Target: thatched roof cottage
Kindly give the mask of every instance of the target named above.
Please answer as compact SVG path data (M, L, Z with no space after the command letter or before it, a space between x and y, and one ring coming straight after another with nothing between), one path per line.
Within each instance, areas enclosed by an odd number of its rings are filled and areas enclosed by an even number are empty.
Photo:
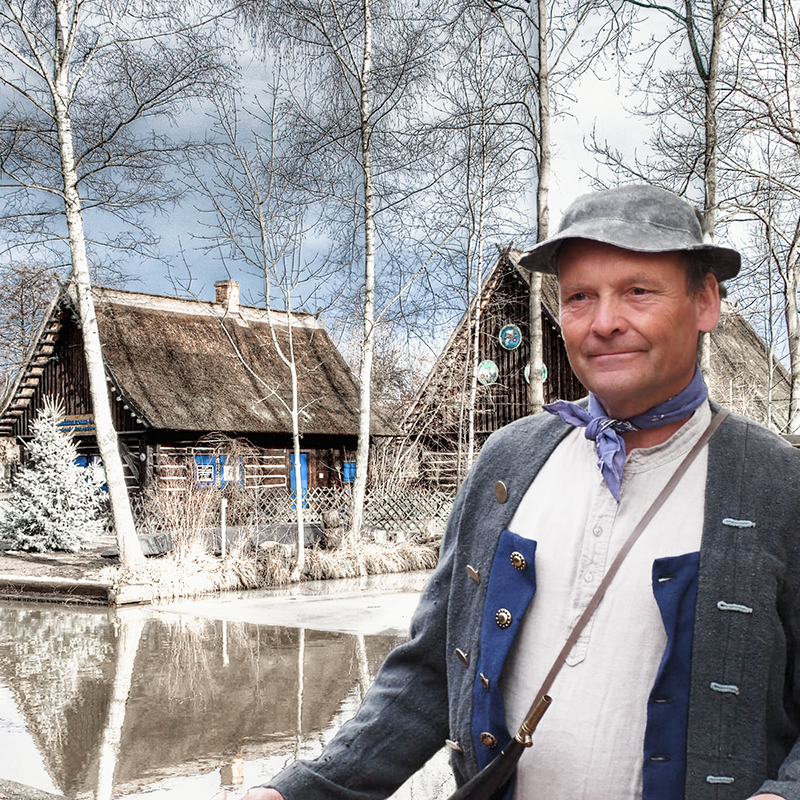
M217 282L215 303L104 288L93 289L115 426L120 437L129 486L135 490L157 479L164 488L178 488L186 483L190 466L196 482L217 484L235 480L246 487L289 486L291 454L291 372L278 353L275 341L285 354L293 347L297 366L303 468L308 472L308 488L335 486L351 477L357 434L359 398L356 380L322 324L311 314L274 311L240 305L238 282L229 280ZM89 457L96 455L92 410L80 328L70 294L62 291L51 305L25 363L0 409L0 436L26 439L44 395L59 395L66 405L65 424L81 436L81 450ZM389 433L389 425L377 414L373 416L373 433ZM235 444L235 464L226 455Z

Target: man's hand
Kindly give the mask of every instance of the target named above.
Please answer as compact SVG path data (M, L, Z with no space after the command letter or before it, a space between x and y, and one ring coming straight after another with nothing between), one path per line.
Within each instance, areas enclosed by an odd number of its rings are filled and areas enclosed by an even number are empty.
M252 787L244 796L241 800L285 800L281 794L275 789L263 787ZM783 800L779 798L778 800Z
M760 795L753 796L750 800L786 800L782 797L774 794L758 794ZM271 798L266 798L263 800L274 800ZM280 794L274 799L280 798Z

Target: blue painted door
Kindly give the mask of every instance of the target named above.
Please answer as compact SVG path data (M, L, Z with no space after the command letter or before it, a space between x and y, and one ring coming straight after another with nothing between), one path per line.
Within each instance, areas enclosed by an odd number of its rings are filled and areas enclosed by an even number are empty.
M301 496L303 499L303 507L308 507L307 497L308 491L308 453L300 453L300 460L301 486ZM296 498L295 458L293 452L290 455L290 486L292 494L292 499Z

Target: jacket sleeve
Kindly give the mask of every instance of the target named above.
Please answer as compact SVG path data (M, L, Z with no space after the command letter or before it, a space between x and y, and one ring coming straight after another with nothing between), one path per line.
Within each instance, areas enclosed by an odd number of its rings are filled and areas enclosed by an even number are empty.
M800 800L800 742L797 742L781 766L776 780L765 781L754 796L756 797L761 794L774 794L789 800Z
M392 651L386 659L355 717L344 725L321 755L315 761L297 761L266 785L277 789L288 800L381 800L389 796L443 746L448 733L448 698L445 650L447 612L458 527L467 481L456 500L442 545L439 564L423 592L412 619L410 640Z
M775 675L771 681L777 687L771 694L775 698L771 704L777 709L768 719L767 749L772 761L778 761L777 774L774 768L769 771L770 779L764 781L754 795L773 794L789 800L800 800L800 660L800 530L797 525L800 518L800 456L795 449L784 446L770 453L770 469L766 473L772 500L775 506L771 515L781 521L771 526L782 545L777 551L785 563L783 581L777 584L777 611L784 637L773 645L773 660L777 662L781 673L782 682ZM764 570L760 570L759 581L768 583ZM759 487L765 496L769 496L766 487ZM749 485L755 484L755 480L750 477Z

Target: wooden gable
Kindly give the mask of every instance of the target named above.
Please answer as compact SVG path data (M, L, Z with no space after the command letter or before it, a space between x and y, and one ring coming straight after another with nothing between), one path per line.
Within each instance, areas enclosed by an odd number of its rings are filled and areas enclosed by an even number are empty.
M515 252L509 250L501 254L484 283L480 299L481 305L479 344L479 360L491 360L497 365L498 377L494 383L477 386L475 429L481 439L503 426L529 414L528 385L524 374L530 359L528 298L529 284L516 265ZM415 397L405 418L404 427L409 434L455 444L466 425L473 364L471 352L474 335L475 301L464 314L430 373ZM546 275L541 320L546 376L544 382L545 403L560 398L575 400L587 393L570 368L557 320L557 287L554 278ZM510 350L501 346L500 333L507 325L516 325L521 333L521 344Z

